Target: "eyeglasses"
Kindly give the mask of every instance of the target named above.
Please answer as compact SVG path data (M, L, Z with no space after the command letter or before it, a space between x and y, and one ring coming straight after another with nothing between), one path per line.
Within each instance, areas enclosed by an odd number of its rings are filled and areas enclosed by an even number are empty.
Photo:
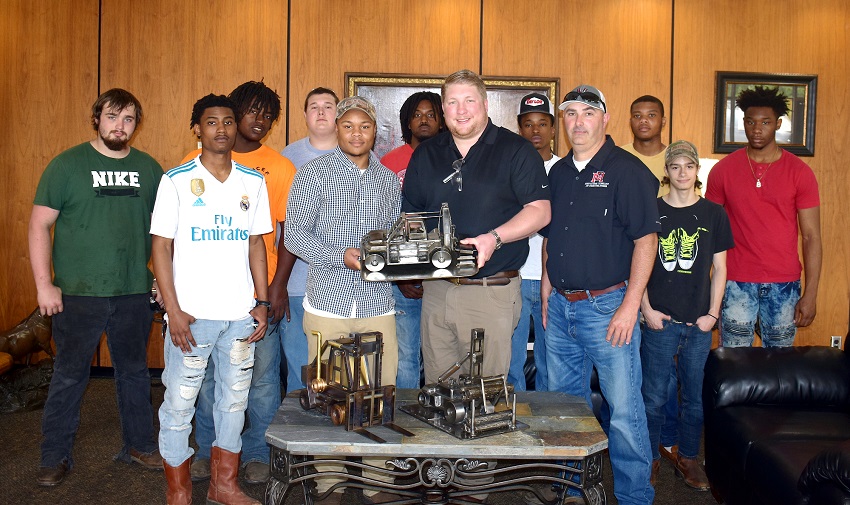
M578 100L592 105L594 104L601 108L605 111L605 104L603 100L596 94L591 92L586 91L584 92L572 91L566 95L564 101L565 102Z
M461 170L465 163L465 159L461 158L453 162L451 166L453 172L441 181L445 184L453 180L457 185L459 192L462 192L462 183L463 183Z

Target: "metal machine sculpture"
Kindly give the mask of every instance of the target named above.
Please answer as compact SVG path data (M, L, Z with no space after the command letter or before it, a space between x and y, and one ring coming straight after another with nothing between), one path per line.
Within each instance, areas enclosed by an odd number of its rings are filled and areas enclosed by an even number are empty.
M470 350L464 359L456 363L440 376L436 383L423 386L418 396L418 404L401 405L401 410L443 431L461 439L471 439L524 429L529 426L516 420L516 396L511 385L507 384L505 375L481 376L481 365L483 358L482 348L484 337L484 329L478 328L472 330ZM460 375L457 379L452 377L466 362L469 362L469 373ZM496 409L500 400L504 402L503 408Z
M474 247L460 244L456 236L448 204L443 202L440 212L402 213L390 230L375 230L364 236L361 242L361 275L365 281L394 281L398 280L461 277L473 276L478 272L477 261L477 252Z
M317 409L330 417L335 426L345 425L347 431L354 431L380 443L387 442L382 438L370 432L364 428L383 425L406 436L415 435L393 424L395 407L395 385L381 385L381 376L383 337L380 332L352 333L347 337L324 341L320 332L315 331L311 333L317 338L317 356L313 362L302 367L302 379L308 387L300 392L300 404L304 410Z

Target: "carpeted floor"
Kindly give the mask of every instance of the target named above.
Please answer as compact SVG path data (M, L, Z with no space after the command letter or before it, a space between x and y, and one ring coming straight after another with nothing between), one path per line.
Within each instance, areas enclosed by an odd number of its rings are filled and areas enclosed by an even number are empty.
M35 482L39 459L41 410L0 415L0 504L55 504L59 505L141 504L164 504L165 481L162 472L148 471L138 466L113 461L113 456L120 450L121 444L114 386L112 379L92 379L84 400L79 431L74 451L75 466L60 486L52 489L40 488ZM669 463L662 461L655 503L661 505L688 503L688 505L714 505L715 501L709 492L700 493L687 488L681 480L676 478ZM515 505L523 502L516 494L492 495L487 502L493 505ZM606 491L609 505L615 503L610 465L606 456L604 470ZM207 482L195 484L193 491L194 504L205 504ZM243 490L262 502L265 485L243 485ZM157 380L153 388L153 404L157 409L162 401L163 388ZM304 503L298 491L288 493L286 505L294 505ZM356 503L348 495L344 503Z

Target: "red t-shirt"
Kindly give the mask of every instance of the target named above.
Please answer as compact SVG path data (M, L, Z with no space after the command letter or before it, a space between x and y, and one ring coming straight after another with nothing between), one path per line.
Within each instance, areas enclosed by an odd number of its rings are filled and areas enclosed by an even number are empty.
M396 173L399 178L402 185L403 186L404 179L409 162L414 151L408 143L390 151L381 158L381 163L395 173Z
M731 224L735 245L727 254L728 280L755 283L769 283L790 282L800 280L802 268L798 254L798 210L820 206L817 180L811 168L796 156L783 150L779 159L770 165L748 161L747 149L741 149L729 155L714 166L709 174L706 198L724 206ZM756 187L756 180L753 171L760 176L761 187Z

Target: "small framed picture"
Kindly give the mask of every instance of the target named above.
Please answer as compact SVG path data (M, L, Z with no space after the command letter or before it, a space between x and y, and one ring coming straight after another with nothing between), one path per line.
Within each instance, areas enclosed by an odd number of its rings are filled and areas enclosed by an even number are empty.
M757 86L776 87L788 98L789 114L780 118L782 123L776 134L776 144L797 156L814 156L817 75L778 74L733 72L719 71L716 77L715 104L714 153L730 153L746 145L747 141L743 123L743 112L736 105L736 98L741 91Z

